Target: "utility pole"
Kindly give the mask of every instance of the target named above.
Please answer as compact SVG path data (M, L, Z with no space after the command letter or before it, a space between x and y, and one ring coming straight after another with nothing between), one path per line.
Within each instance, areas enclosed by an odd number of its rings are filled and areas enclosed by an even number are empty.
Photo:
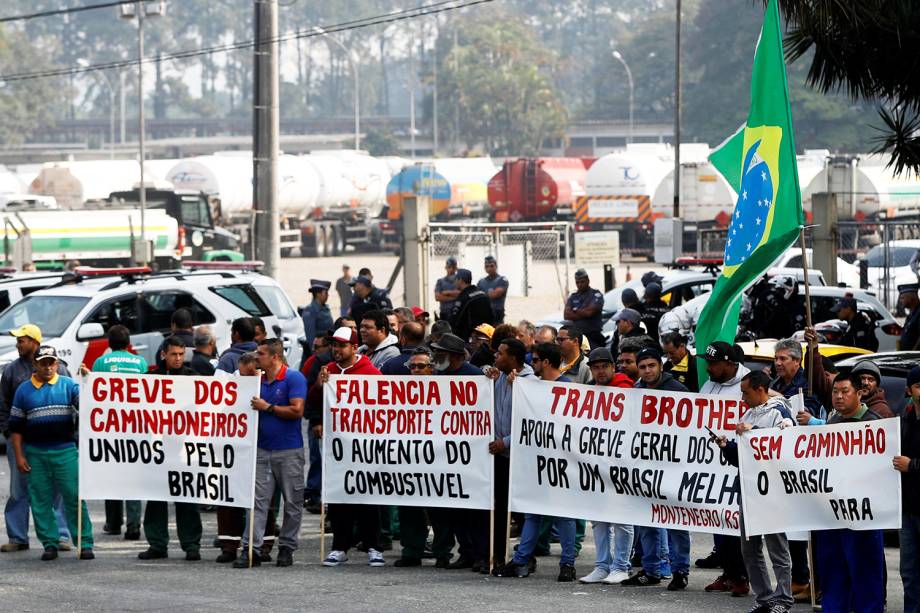
M136 7L138 23L138 68L139 144L139 159L140 181L139 197L140 209L140 239L141 251L133 254L136 264L147 265L152 255L147 247L146 236L146 195L145 172L145 115L144 92L144 19L146 7L144 2L138 1Z
M278 0L255 0L255 25L253 120L253 192L254 216L253 241L255 258L264 262L264 273L273 278L277 276L280 257L280 230L277 197L277 173L279 138L279 99L278 32Z
M680 218L680 196L681 174L680 153L681 131L681 0L676 0L676 28L675 83L675 155L674 178L673 219Z

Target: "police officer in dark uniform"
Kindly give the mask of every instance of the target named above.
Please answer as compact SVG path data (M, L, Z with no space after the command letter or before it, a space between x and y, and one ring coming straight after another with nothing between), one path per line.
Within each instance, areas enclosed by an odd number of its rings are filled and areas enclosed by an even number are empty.
M564 317L575 325L580 333L588 339L591 349L604 345L602 314L604 303L604 298L601 292L590 287L590 282L587 272L583 269L578 269L575 274L575 280L577 291L571 294L565 304Z
M350 318L360 325L360 321L365 313L374 310L392 309L392 303L386 290L374 287L372 281L367 277L362 275L357 277L352 283L354 291L349 311Z
M645 287L644 300L640 311L641 321L645 326L648 335L657 340L658 338L658 328L661 317L669 311L669 307L661 298L662 288L660 284L656 282L651 282Z
M917 350L920 343L920 298L918 298L918 283L912 283L898 286L899 296L899 302L902 307L909 310L909 314L904 324L899 344L899 349L903 351Z
M454 303L453 310L449 319L453 334L468 342L471 335L475 328L482 324L491 324L493 317L491 302L487 294L472 284L472 272L467 269L459 269L455 275L456 288L461 290Z
M849 324L846 333L842 335L837 344L866 349L873 352L878 350L878 340L875 334L875 323L864 313L858 311L856 298L847 296L839 300L830 310Z
M318 332L333 331L333 318L327 304L331 282L311 278L309 291L313 297L312 302L302 312L306 342L306 347L312 348L314 340Z

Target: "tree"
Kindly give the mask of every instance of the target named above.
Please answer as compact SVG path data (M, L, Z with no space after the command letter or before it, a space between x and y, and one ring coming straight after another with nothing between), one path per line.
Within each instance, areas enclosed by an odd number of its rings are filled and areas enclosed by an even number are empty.
M491 14L465 18L459 25L459 38L457 47L444 45L444 52L440 65L442 106L446 116L452 116L456 108L460 118L459 137L471 149L481 143L488 153L496 155L524 155L537 153L545 140L562 136L567 119L566 111L549 76L554 68L556 56L538 41L533 31L513 16Z
M38 128L53 123L55 109L59 107L64 89L59 79L44 78L18 81L0 82L0 143L7 145L21 143ZM48 54L38 48L22 33L0 27L0 74L8 74L18 72L26 65L31 70L40 70L52 67L47 60ZM44 41L44 45L50 45L50 41Z
M844 91L854 99L877 103L884 124L877 151L890 151L896 172L911 171L920 172L920 64L916 61L920 51L920 4L912 0L877 0L873 2L850 2L803 0L781 0L780 7L786 18L789 32L786 39L787 56L792 60L803 58L813 51L808 69L808 82L821 92Z
M362 147L367 150L370 155L375 156L396 156L400 154L399 141L389 128L383 128L371 127L366 130L365 135L362 140Z

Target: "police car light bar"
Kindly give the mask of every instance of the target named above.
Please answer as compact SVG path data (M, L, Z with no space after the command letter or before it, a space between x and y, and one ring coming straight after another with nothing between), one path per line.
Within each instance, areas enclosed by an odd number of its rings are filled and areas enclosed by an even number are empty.
M260 269L264 267L264 262L256 260L251 261L241 261L237 262L225 261L182 261L183 267L195 270L231 270L250 271Z
M134 275L143 274L148 274L152 272L151 268L145 266L140 267L112 268L77 267L74 272L78 275L86 277L92 276Z
M713 266L720 266L724 263L722 258L697 258L686 256L680 257L675 260L675 264L683 266L690 265Z

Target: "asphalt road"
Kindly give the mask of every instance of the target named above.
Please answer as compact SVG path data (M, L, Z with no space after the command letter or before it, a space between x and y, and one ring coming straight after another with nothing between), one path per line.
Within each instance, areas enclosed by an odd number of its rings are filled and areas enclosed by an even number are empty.
M186 562L176 540L171 541L169 559L143 563L135 557L147 544L101 534L104 513L101 501L90 505L96 540L96 560L79 562L71 551L52 563L39 561L41 549L34 539L30 551L0 554L0 602L7 611L58 611L81 610L108 611L251 611L255 610L410 611L448 610L452 613L467 611L562 611L585 610L660 611L746 611L753 600L705 593L702 588L716 577L716 571L693 569L688 590L672 594L662 587L634 588L556 583L559 548L554 544L552 556L539 558L537 573L526 579L503 579L476 575L468 571L438 570L427 560L422 568L401 569L391 566L398 555L394 550L385 553L388 565L382 568L366 567L366 554L352 550L352 559L342 568L323 568L319 562L319 516L304 513L300 549L295 554L294 566L282 569L269 565L250 570L237 570L213 562L219 551L209 546L216 533L216 514L202 513L204 528L202 562ZM887 548L889 611L903 610L903 595L897 568L899 551ZM581 554L576 563L579 577L593 568L594 549L590 528ZM713 541L709 535L694 534L693 559L707 554ZM5 502L8 468L4 457L0 461L0 484L4 491L0 501ZM806 611L810 608L800 604L793 611ZM170 534L175 539L175 527L171 523Z

